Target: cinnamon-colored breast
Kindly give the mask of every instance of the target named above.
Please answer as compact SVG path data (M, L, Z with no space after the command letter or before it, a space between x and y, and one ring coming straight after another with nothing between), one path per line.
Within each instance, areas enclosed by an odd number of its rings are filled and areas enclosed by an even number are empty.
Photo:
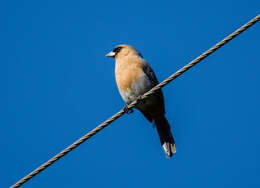
M116 64L115 73L117 85L120 92L126 92L130 91L133 84L134 83L135 83L138 78L139 77L144 74L143 69L143 64L139 61L141 60L137 59L130 58L122 62L118 61Z

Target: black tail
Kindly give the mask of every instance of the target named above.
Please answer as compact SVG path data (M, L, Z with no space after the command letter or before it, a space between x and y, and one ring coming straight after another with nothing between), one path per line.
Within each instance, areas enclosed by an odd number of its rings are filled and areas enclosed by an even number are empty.
M161 117L155 119L154 122L156 126L160 139L161 144L167 157L171 157L176 151L176 147L175 142L170 130L170 126L165 116L161 116Z

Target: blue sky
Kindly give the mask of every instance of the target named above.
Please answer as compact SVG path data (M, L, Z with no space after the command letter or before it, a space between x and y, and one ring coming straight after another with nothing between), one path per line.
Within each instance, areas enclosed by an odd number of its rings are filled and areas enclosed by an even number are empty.
M256 0L248 1L152 1L57 1L25 1L3 1L0 5L0 62L1 91L0 96L0 145L1 149L0 162L1 187L8 187L122 108L124 104L117 90L114 77L114 61L103 56L117 44L126 43L135 46L152 66L160 82L167 77L252 18L259 14L260 2ZM125 115L24 185L28 188L63 187L111 187L115 188L128 187L172 187L176 188L201 187L260 187L260 138L259 99L260 63L259 43L260 24L258 23L163 89L166 103L167 118L172 126L172 130L177 144L177 154L171 159L167 159L162 151L156 131L148 121L137 111L130 115Z

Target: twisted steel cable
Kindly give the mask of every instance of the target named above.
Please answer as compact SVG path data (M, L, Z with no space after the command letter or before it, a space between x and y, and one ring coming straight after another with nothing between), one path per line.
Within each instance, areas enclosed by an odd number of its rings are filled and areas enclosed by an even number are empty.
M159 90L160 89L194 66L202 60L207 57L221 47L250 27L260 20L260 14L254 18L244 25L242 26L231 34L215 45L192 61L176 72L159 84L143 95L137 100L133 102L126 107L129 109L131 109L136 106L139 101L148 97ZM56 155L43 164L27 175L18 181L18 182L11 186L11 188L15 188L19 187L39 173L68 153L77 147L85 141L103 129L111 123L126 113L124 109L122 109L114 115L98 126L79 139Z

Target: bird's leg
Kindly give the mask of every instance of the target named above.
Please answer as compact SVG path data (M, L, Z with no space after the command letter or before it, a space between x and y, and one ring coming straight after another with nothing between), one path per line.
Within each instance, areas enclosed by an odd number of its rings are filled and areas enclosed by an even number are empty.
M132 108L128 108L128 105L126 105L125 107L124 105L123 111L128 114L133 113L133 109Z
M128 114L133 113L133 109L132 108L128 108L128 105L126 105L125 107L124 105L123 111ZM143 100L141 95L139 95L136 99L137 103L141 102Z
M136 99L137 103L141 103L139 102L143 101L142 95L139 95Z

